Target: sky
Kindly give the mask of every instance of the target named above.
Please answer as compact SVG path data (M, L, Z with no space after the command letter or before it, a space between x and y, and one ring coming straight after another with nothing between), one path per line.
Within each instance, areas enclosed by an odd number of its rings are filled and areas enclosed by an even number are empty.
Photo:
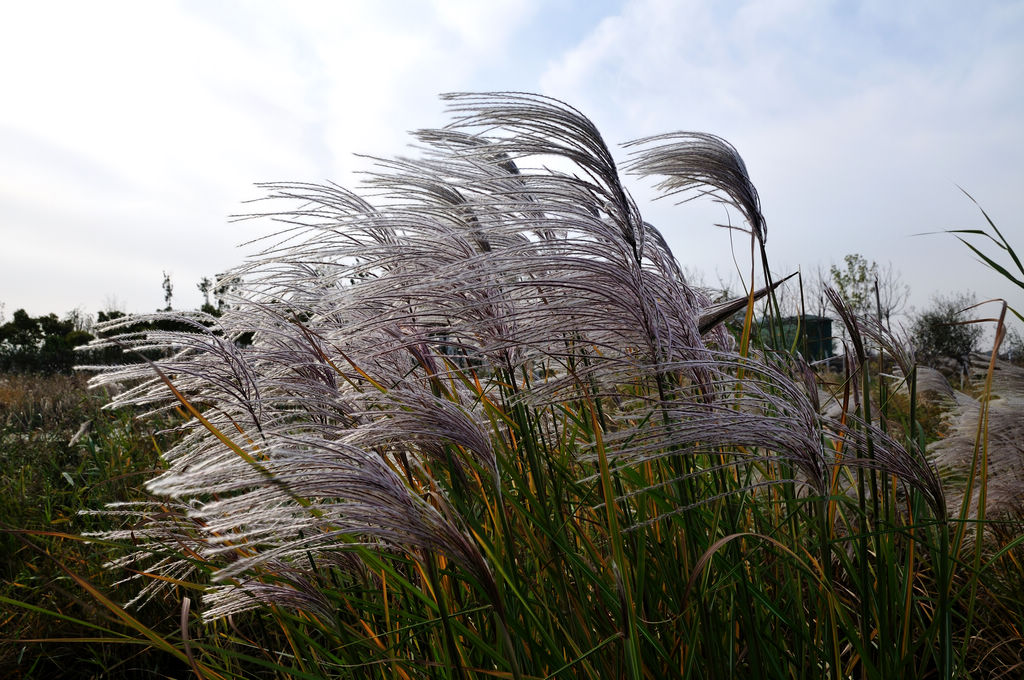
M289 180L357 185L364 155L410 154L408 131L446 123L440 92L524 90L555 97L580 109L594 121L620 161L627 155L618 145L635 138L682 129L724 136L740 151L760 195L768 227L767 252L776 273L825 268L852 252L894 268L912 290L909 311L927 308L933 295L972 291L981 299L1004 297L1024 313L1024 295L985 267L951 236L918 234L984 225L980 210L960 189L968 191L1020 252L1024 244L1024 2L763 0L465 0L272 3L195 0L176 2L9 2L0 6L0 308L7 318L19 307L33 315L111 309L140 313L163 307L163 272L172 278L175 308L194 308L203 302L195 284L242 261L255 250L239 245L274 230L268 221L231 222L228 216L253 210L243 202L261 197L255 182ZM654 201L649 181L626 179L646 219L660 228L681 264L709 284L737 285L749 270L749 247L714 224L740 219L715 203Z

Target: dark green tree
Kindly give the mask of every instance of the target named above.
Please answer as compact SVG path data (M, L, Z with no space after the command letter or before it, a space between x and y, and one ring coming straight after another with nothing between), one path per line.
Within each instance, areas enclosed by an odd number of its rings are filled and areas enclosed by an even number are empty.
M226 297L238 291L238 281L224 274L219 274L214 278L213 294L217 304L216 305L218 312L223 312L227 304Z
M70 372L76 363L75 348L85 344L93 338L92 334L82 328L81 315L77 311L68 314L62 319L53 314L33 318L22 308L14 313L11 321L0 325L0 370L14 372L40 372L45 373Z
M204 300L201 311L214 316L220 316L223 306L222 299L217 297L218 306L211 305L211 293L216 297L219 290L217 286L216 279L212 280L208 277L203 277L197 285L198 290L202 293Z
M911 332L913 341L919 357L926 362L932 362L940 358L950 358L964 362L969 354L977 349L983 331L981 325L970 323L964 312L975 304L975 298L972 294L961 293L950 297L934 296L932 306L914 318Z
M163 311L172 311L173 287L170 276L166 271L163 274L163 279L162 286L164 291L165 307Z

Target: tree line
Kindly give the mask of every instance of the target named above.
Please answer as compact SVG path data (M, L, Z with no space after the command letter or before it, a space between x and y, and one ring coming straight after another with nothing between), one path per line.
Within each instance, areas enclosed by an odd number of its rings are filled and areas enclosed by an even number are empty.
M778 311L785 325L783 334L787 345L792 343L794 330L799 325L803 334L814 328L814 319L834 317L834 313L825 293L828 288L834 289L852 312L857 316L874 318L887 329L906 335L920 364L945 368L953 366L965 367L970 354L981 349L985 327L976 322L978 301L974 293L964 292L933 296L928 307L920 311L906 314L907 326L894 325L894 320L906 312L911 290L892 263L881 265L856 253L845 255L841 263L805 273L778 296ZM1011 327L1001 346L1001 357L1019 363L1024 359L1024 340L1019 331ZM716 299L723 299L733 296L726 286L722 291L700 285ZM811 360L831 356L832 352L828 351L805 357ZM841 335L831 339L839 348L840 355L844 339ZM742 325L742 312L737 315L737 325ZM801 351L801 343L795 342L796 348Z
M137 356L127 356L118 347L87 348L88 343L100 336L97 325L126 316L124 312L117 310L99 311L95 318L79 309L73 310L60 317L54 313L33 317L23 309L16 309L9 320L4 320L0 305L0 373L71 373L76 365L106 365L142 360ZM205 300L198 311L218 318L227 307L226 299L234 287L222 276L211 278L203 277L197 285ZM149 330L185 330L184 325L171 318L134 323L128 330L132 332L145 332ZM170 275L164 271L162 284L165 305L159 312L173 312L173 285Z

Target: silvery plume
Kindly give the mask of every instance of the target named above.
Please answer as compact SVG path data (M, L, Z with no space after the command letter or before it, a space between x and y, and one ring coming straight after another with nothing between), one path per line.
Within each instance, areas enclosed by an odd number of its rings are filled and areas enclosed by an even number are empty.
M602 137L585 115L557 100L531 94L449 94L450 125L415 133L415 152L411 158L372 159L360 194L331 184L265 183L266 207L250 214L278 225L258 255L229 274L236 294L219 319L197 313L124 318L106 325L104 342L151 358L102 370L92 385L129 384L112 403L157 412L182 408L189 417L165 459L167 468L146 487L167 502L110 508L126 525L108 537L134 539L138 551L118 563L146 563L150 572L176 579L189 578L201 564L213 574L203 605L208 620L272 602L322 615L327 605L315 590L317 569L365 570L368 555L443 556L493 597L496 577L478 538L467 527L453 489L483 489L500 499L507 464L497 452L517 449L502 416L522 407L535 414L537 437L559 430L559 406L598 405L606 452L615 466L634 466L666 456L716 450L722 470L782 461L809 493L825 494L830 458L822 444L822 423L803 383L752 355L742 358L718 322L747 305L747 297L723 307L688 285L661 232L642 218ZM743 216L752 239L762 245L767 234L756 191L735 148L711 134L679 133L634 141L626 168L637 175L658 176L662 191L687 198L709 194ZM592 471L596 448L585 443L579 447L579 469ZM137 331L139 322L170 319L175 329ZM910 460L895 442L877 440L892 451L876 460ZM681 477L717 474L707 468L680 471ZM622 490L626 498L652 490L644 486ZM770 481L748 474L751 486ZM168 582L154 579L145 594Z

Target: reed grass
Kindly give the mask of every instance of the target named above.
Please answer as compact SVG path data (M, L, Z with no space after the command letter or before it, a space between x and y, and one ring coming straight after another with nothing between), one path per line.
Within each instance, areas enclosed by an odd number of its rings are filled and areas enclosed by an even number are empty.
M752 286L739 342L701 319L717 318L715 304L687 284L662 235L641 217L601 136L580 112L551 98L509 93L448 96L452 125L418 133L419 157L374 160L365 197L332 185L264 184L274 207L252 213L281 225L259 256L234 272L240 294L222 318L175 315L192 330L116 334L135 320L112 322L101 341L137 351L162 350L164 359L103 370L92 385L130 384L112 405L187 417L161 471L145 485L152 498L116 504L87 516L122 523L89 536L129 548L109 569L131 568L141 610L167 596L181 603L177 626L159 633L141 622L134 639L186 663L198 677L562 678L943 678L968 677L980 663L976 643L989 570L1018 560L1019 539L1009 523L996 554L986 552L979 518L948 512L946 492L927 454L917 412L913 353L876 320L857 318L833 295L852 345L834 396L843 406L837 419L821 416L816 378L790 348L760 345L751 329L757 295ZM629 171L660 177L661 189L687 197L710 193L746 219L753 267L767 268L766 231L756 192L736 149L710 134L682 133L635 142ZM891 396L899 385L886 368L894 363L910 387L905 410ZM980 442L971 485L985 487L985 448ZM111 603L107 608L124 621L128 610Z

